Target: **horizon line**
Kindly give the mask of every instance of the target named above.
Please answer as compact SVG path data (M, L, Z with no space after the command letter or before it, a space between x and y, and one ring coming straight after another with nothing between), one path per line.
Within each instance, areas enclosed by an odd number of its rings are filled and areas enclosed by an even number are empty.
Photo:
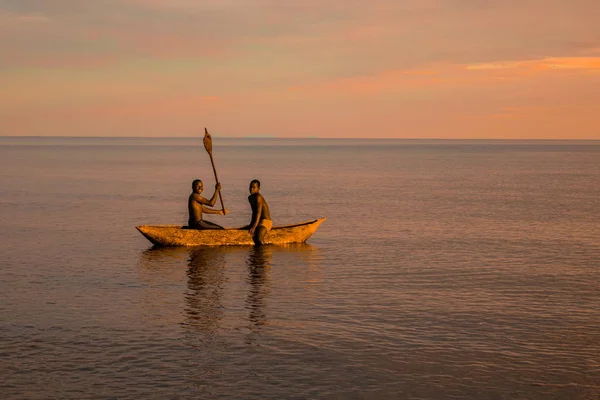
M312 140L316 139L321 140L409 140L413 141L420 140L448 140L465 141L470 140L493 141L600 141L600 138L454 138L430 137L426 138L412 137L401 138L381 137L321 137L317 136L301 137L286 137L270 135L259 135L251 136L216 136L220 139L284 139L297 140L299 139ZM202 139L204 135L192 136L86 136L56 135L0 135L0 138L73 138L82 139L86 138L93 139L190 139ZM212 134L213 140L216 135Z

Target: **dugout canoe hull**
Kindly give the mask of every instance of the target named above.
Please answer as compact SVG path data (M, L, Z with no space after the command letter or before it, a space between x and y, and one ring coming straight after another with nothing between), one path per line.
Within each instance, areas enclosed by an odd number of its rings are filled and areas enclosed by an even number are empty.
M135 228L152 243L156 246L218 246L241 245L253 245L254 243L247 229L230 228L215 230L200 230L192 229L179 225L142 225ZM312 236L319 226L326 219L324 217L292 225L274 226L269 232L266 237L266 244L277 244L302 243Z

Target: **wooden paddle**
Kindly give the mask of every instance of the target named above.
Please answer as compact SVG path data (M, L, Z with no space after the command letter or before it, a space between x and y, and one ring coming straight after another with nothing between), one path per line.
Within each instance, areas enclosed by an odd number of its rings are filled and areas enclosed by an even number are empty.
M205 148L209 155L214 174L216 183L218 184L219 183L216 170L214 163L212 152L212 138L210 134L208 132L206 128L205 129L205 134L203 139L203 143ZM219 197L222 208L223 213L225 210L223 203L222 195L223 194L219 193Z

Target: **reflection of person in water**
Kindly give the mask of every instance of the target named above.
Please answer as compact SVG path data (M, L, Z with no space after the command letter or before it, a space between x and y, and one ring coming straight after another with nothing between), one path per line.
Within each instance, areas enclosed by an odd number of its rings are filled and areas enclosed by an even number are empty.
M188 261L188 289L185 294L186 308L185 310L187 319L186 325L201 331L214 332L218 330L220 321L223 317L223 308L221 304L221 295L225 280L224 269L226 263L224 255L216 248L203 248L190 250L190 257Z
M248 280L250 287L246 301L246 307L250 310L249 319L252 324L256 327L266 324L266 316L264 312L265 299L269 292L268 284L269 280L269 274L271 263L271 249L267 246L253 247L249 252L246 262L248 266Z

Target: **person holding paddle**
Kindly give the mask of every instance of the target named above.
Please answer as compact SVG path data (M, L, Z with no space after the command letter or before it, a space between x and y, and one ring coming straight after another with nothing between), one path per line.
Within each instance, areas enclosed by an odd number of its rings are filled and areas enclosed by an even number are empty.
M251 206L252 212L252 216L250 224L241 229L249 229L249 233L253 238L255 245L259 246L265 244L265 240L266 234L272 229L272 222L269 207L263 196L259 193L260 189L260 182L257 178L250 182L249 189L250 195L248 196L248 200Z
M210 200L207 199L201 195L203 188L203 182L199 179L195 179L192 184L192 192L189 197L188 202L188 211L189 215L188 224L189 228L196 229L224 229L222 226L203 219L203 213L225 215L230 211L224 208L220 210L209 208L207 206L213 207L220 192L222 184L218 183L215 186L215 191Z
M223 201L221 194L221 185L218 179L212 153L212 138L205 127L205 134L203 140L204 146L209 155L215 178L216 184L214 193L210 200L204 198L201 194L203 190L203 182L198 179L194 180L192 184L192 192L189 197L188 202L188 214L189 212L188 226L193 229L225 229L221 226L202 218L203 213L225 215L230 211L224 208ZM207 206L213 207L215 205L217 196L220 198L221 210L218 210L206 207Z

